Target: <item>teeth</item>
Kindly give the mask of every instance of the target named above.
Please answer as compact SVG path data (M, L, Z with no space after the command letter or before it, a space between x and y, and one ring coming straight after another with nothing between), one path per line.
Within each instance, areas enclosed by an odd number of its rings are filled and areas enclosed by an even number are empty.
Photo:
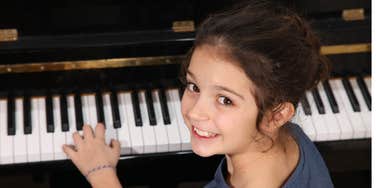
M196 133L201 136L206 137L214 137L216 134L205 131L199 130L199 129L195 127L193 128Z

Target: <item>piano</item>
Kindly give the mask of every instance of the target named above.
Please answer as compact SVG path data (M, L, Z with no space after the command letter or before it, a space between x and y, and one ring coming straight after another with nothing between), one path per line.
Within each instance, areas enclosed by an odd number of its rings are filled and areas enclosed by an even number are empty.
M73 143L71 133L82 130L83 123L94 126L99 122L104 122L106 127L106 141L116 137L121 143L121 159L118 166L119 176L124 186L144 185L152 187L177 187L182 182L205 182L211 179L222 156L203 158L194 155L190 149L190 136L180 113L180 99L184 90L178 80L179 66L194 41L195 28L206 16L229 7L237 2L229 0L219 0L214 4L207 1L166 1L162 2L148 1L67 1L61 2L16 0L3 3L0 10L0 177L30 174L36 182L47 182L52 187L84 187L88 185L62 151L62 145ZM307 1L299 0L280 0L276 2L293 8L306 18L322 39L323 45L321 51L331 60L331 77L306 93L297 106L296 115L293 119L315 143L327 164L335 185L339 187L347 185L370 186L371 140L371 45L370 1L362 0Z

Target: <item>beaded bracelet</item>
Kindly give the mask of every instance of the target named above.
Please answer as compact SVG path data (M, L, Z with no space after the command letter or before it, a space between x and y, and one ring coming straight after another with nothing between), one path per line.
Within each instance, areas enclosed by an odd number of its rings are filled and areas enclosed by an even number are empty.
M91 169L91 171L90 169L86 175L85 176L87 179L89 175L94 172L102 169L108 168L112 168L112 169L114 168L110 165L100 165L96 167Z

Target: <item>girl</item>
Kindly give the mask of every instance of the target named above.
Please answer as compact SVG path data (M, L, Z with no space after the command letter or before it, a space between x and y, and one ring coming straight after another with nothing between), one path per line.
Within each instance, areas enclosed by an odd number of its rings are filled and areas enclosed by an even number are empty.
M193 152L204 157L220 154L225 155L215 174L214 180L208 183L206 187L333 187L328 171L318 151L299 126L289 122L295 113L297 103L307 89L314 87L316 83L327 76L327 65L324 57L320 55L320 43L305 21L294 13L281 7L277 7L265 2L253 2L247 6L211 16L205 20L197 31L195 43L182 67L182 80L186 87L182 100L181 109L185 123L191 133L191 143ZM112 141L112 146L107 146L104 141L104 127L99 123L94 133L89 126L84 126L84 140L77 132L73 135L77 150L64 146L64 150L78 168L87 178L93 187L121 187L114 170L120 154L118 141Z

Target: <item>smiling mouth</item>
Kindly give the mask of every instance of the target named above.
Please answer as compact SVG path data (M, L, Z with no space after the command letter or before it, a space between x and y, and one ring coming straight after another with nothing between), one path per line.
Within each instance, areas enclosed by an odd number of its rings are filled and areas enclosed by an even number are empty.
M219 134L212 133L207 131L201 130L194 126L192 126L192 129L195 134L201 138L213 138L217 136Z

